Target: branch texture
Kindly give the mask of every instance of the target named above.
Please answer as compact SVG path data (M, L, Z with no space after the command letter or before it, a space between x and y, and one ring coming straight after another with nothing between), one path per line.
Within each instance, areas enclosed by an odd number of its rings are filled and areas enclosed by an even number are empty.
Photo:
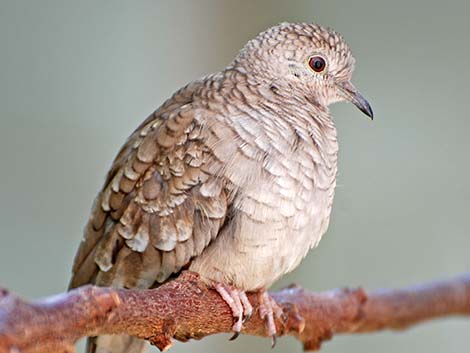
M171 346L173 338L183 341L193 338L197 339L216 333L231 332L232 318L230 309L214 290L208 288L195 273L184 272L180 277L156 289L146 290L118 290L88 286L82 287L67 293L30 303L25 302L4 290L0 290L0 353L28 353L75 352L74 344L81 337L102 334L127 334L147 339L163 351ZM278 320L277 325L278 332L296 336L303 344L305 350L314 350L319 348L322 341L329 339L335 334L368 332L386 329L402 329L425 320L452 315L470 315L470 274L458 278L397 290L381 290L368 293L361 289L342 289L319 293L312 293L298 287L291 287L271 295L284 308L285 320ZM244 324L243 334L266 336L264 324L257 314ZM253 294L248 297L257 311L258 306L257 296Z

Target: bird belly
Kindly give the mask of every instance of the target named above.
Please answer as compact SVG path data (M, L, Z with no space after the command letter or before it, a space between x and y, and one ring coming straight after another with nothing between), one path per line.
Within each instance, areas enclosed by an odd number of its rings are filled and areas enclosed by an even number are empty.
M295 269L311 248L317 245L327 228L330 214L334 187L334 180L326 190L313 188L311 191L300 188L293 189L292 198L280 197L273 195L269 196L275 188L272 183L258 183L251 194L249 191L234 202L234 215L228 222L214 242L199 256L193 260L190 269L197 272L205 279L233 285L247 291L255 290L268 287L283 275ZM255 199L254 194L261 195ZM273 202L267 202L270 197Z

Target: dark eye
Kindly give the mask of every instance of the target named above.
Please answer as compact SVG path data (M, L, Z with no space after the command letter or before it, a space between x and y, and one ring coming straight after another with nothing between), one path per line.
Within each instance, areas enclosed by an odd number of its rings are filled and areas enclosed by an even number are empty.
M311 69L318 73L324 71L324 70L326 66L326 62L324 58L320 56L314 56L309 59L308 63Z

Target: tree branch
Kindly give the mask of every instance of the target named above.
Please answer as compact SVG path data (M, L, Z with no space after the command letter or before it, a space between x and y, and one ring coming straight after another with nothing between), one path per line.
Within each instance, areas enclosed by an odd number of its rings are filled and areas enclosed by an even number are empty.
M102 334L127 334L147 339L162 350L170 348L173 338L183 341L193 338L198 339L211 334L231 331L232 316L229 308L214 290L209 289L195 273L185 272L178 278L156 289L148 290L119 290L86 286L67 293L30 303L26 302L0 289L0 353L12 353L75 352L74 344L81 337ZM422 285L400 290L381 290L368 293L361 289L342 289L319 293L312 293L297 287L291 287L271 295L283 307L286 318L285 322L277 321L278 332L298 337L306 350L318 349L322 341L329 339L335 334L368 332L386 329L402 329L425 320L452 315L470 315L470 274L458 278ZM266 336L264 324L256 314L244 325L243 334ZM258 306L256 294L248 296L256 311Z

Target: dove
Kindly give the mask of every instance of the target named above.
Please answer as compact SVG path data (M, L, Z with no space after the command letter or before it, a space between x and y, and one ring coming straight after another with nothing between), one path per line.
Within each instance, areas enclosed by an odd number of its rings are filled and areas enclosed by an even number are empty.
M266 290L281 277L295 269L310 250L316 247L328 228L336 184L338 153L337 133L328 105L341 101L349 101L372 119L374 115L369 104L351 82L355 60L344 38L332 29L310 23L282 23L263 32L246 44L230 64L222 70L190 83L176 92L153 113L132 133L118 153L95 200L74 264L70 289L89 283L118 288L153 288L174 278L184 270L194 271L210 286L216 290L231 309L234 319L233 330L236 336L254 311L246 292L258 292L261 315L269 335L276 337L275 317L282 315L282 311ZM87 353L136 353L145 350L145 341L126 336L101 336L88 339Z

